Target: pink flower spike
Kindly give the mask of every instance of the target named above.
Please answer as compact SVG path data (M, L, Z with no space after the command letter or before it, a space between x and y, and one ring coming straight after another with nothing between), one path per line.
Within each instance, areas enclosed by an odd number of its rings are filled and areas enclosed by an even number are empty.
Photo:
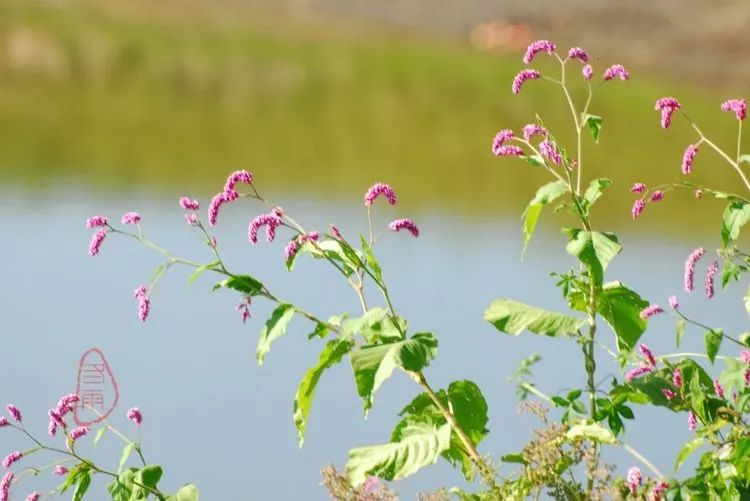
M657 190L653 192L652 193L650 197L650 201L655 202L656 202L660 201L664 199L665 194L663 191Z
M3 416L0 416L0 427L4 427L9 425L9 422L7 418Z
M631 214L633 221L640 217L644 210L646 206L646 202L642 199L636 199L631 210Z
M629 74L627 70L623 66L619 64L615 64L606 69L603 75L604 81L608 81L618 77L622 80L625 81L629 80Z
M650 373L652 370L652 368L648 366L641 366L633 369L629 371L625 374L625 378L626 382L630 382L634 379L640 376Z
M688 426L690 431L695 431L697 423L697 420L695 414L691 411L688 417Z
M389 229L395 232L399 232L404 229L408 231L415 237L419 237L420 232L416 224L410 219L406 218L403 218L392 221L389 225Z
M719 269L719 265L718 261L713 261L709 266L706 273L705 280L705 294L708 299L711 299L714 295L714 283L715 277Z
M546 158L554 164L559 165L562 163L562 157L560 153L554 144L545 139L544 141L539 144L539 147L541 155Z
M140 426L143 420L143 417L141 412L137 407L133 407L127 411L126 417L137 425Z
M742 121L746 118L747 114L747 103L745 99L731 99L726 101L721 104L721 110L725 112L733 111L735 113L737 120Z
M54 474L59 476L63 476L67 475L69 471L68 468L62 465L57 465L54 470Z
M104 216L94 216L86 219L86 228L102 227L108 225L108 219Z
M134 290L133 294L133 298L138 299L147 296L149 290L145 285L141 285Z
M639 468L634 466L629 469L627 473L627 482L630 490L632 494L635 494L642 482L642 476L641 472Z
M672 377L672 381L674 385L678 389L682 387L683 381L682 372L680 368L678 367L673 370Z
M690 174L692 170L694 160L698 151L698 146L694 144L690 144L686 149L684 153L681 166L682 172L685 175Z
M513 130L508 129L504 129L499 131L496 135L493 140L492 151L497 157L498 155L497 151L500 147L504 146L507 141L511 140L514 136ZM367 203L367 195L366 198L366 205L371 205Z
M238 183L243 183L248 185L252 184L254 178L252 174L245 170L238 170L231 173L228 177L225 184L224 189L225 192L230 192L235 191L235 185Z
M568 52L567 59L577 59L584 63L587 63L589 59L587 52L583 49L579 47L572 47Z
M724 390L722 386L719 382L718 379L714 379L713 382L714 389L716 394L719 398L723 399L725 396Z
M647 187L644 183L636 182L638 183L634 183L630 190L630 192L640 194L646 191Z
M652 368L656 367L656 361L651 351L648 347L648 346L644 344L640 344L639 346L639 350L641 353L647 360L649 364Z
M745 369L744 373L743 374L744 378L744 382L746 386L749 386L750 384L750 369Z
M299 243L298 245L297 237L290 239L284 250L285 260L288 261L293 258L296 254L299 248Z
M185 219L188 224L188 225L193 226L197 225L198 219L197 220L197 215L193 213L189 214L185 214Z
M371 206L379 196L383 195L387 200L390 205L395 205L397 202L397 198L395 192L391 186L385 183L378 182L371 186L367 191L364 197L365 206ZM510 130L510 138L514 134Z
M50 416L50 421L54 422L56 425L64 427L65 423L62 417L59 412L55 409L50 409L48 412L49 418Z
M192 210L194 211L199 210L200 206L198 201L194 199L190 199L188 196L184 196L179 199L179 203L182 208L186 210Z
M694 277L695 267L697 262L705 253L705 249L701 247L696 249L690 254L685 263L684 280L684 287L686 292L691 292L694 288Z
M57 404L57 409L62 415L71 411L63 412L62 413L62 409L69 408L74 404L80 401L79 395L73 393L62 396Z
M237 192L221 192L213 197L209 205L208 212L208 221L210 226L215 226L217 222L219 211L222 205L237 198Z
M136 212L131 211L124 214L121 219L122 224L131 224L129 225L137 224L141 221L141 215Z
M662 392L667 400L671 401L672 400L676 397L676 395L673 391L668 388L664 388L663 387Z
M516 145L503 145L496 149L494 152L496 156L523 156L523 152L522 148Z
M51 420L50 421L48 425L48 435L51 437L55 437L58 428L58 424L55 421Z
M662 494L668 489L669 485L666 481L659 481L651 490L649 493L648 501L662 501Z
M670 308L674 309L678 309L679 307L679 301L677 297L673 295L668 298L668 301Z
M151 304L149 297L143 297L139 299L139 309L138 316L140 321L145 323L148 317L150 312Z
M6 407L8 412L14 420L20 423L22 422L22 415L20 411L17 407L12 404L8 404Z
M19 451L14 451L7 455L2 461L2 466L7 469L22 458L24 454Z
M28 495L25 501L39 501L40 497L40 495L38 492L34 491Z
M90 256L95 256L99 254L100 248L107 234L106 230L100 229L94 233L90 241L88 252Z
M750 350L742 350L740 353L740 360L744 363L750 365Z
M660 306L656 304L652 304L642 310L640 314L640 318L644 320L653 316L665 312Z
M74 442L78 439L86 435L89 431L88 427L84 426L80 426L70 431L69 435L70 441Z
M582 75L585 80L590 82L592 80L594 72L593 68L590 64L586 64L582 69Z
M673 113L677 110L681 108L679 101L672 97L664 97L657 100L655 106L655 110L661 112L661 127L667 129L671 124L671 118Z
M527 80L532 80L537 79L541 77L541 73L539 71L531 69L524 69L516 75L513 81L512 86L512 93L517 94L520 92L523 85Z
M266 234L268 242L274 242L277 227L282 224L282 219L274 213L269 213L267 214L262 214L250 221L248 229L248 239L251 244L257 244L258 240L257 234L260 228L266 226Z
M330 228L331 234L335 237L339 239L343 239L342 235L341 235L340 231L335 225L331 225Z
M528 65L532 62L536 55L541 52L545 52L550 55L556 50L556 45L552 42L548 40L538 40L533 42L528 46L526 51L523 57L523 62Z
M9 501L10 487L14 477L14 473L10 471L5 474L0 482L0 501Z
M527 124L522 128L524 138L526 141L530 141L530 139L536 135L540 135L546 137L548 133L547 129L541 125L535 124Z

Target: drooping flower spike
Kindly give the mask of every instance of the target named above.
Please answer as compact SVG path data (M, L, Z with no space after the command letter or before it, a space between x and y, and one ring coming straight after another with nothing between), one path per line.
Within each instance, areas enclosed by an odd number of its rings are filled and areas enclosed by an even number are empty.
M419 229L415 223L410 219L405 218L392 221L389 225L389 229L395 232L399 232L402 230L406 230L411 233L414 237L418 237L420 233Z
M86 228L92 229L91 228L107 226L108 225L108 221L107 217L103 216L94 216L86 219Z
M649 494L648 501L662 501L662 494L669 488L669 484L664 481L660 481L650 490Z
M523 150L520 146L514 145L504 145L497 148L494 152L494 154L499 157L500 156L523 156Z
M8 454L2 461L2 466L6 469L10 468L13 464L22 459L23 453L19 451L15 451Z
M672 381L674 385L678 389L682 387L683 382L683 378L681 369L678 367L673 370L672 377Z
M0 481L0 501L9 501L10 487L14 477L14 473L12 471L8 471L3 477Z
M721 110L725 112L734 112L736 116L737 120L742 121L746 118L747 114L747 103L745 99L731 99L726 101L721 104Z
M243 183L248 185L252 184L254 178L252 174L245 170L238 170L231 173L228 177L225 184L224 189L225 192L230 192L235 191L235 187L237 183Z
M70 431L69 436L70 440L73 442L86 435L89 431L88 427L84 426L80 426Z
M22 421L22 415L20 411L17 407L12 404L7 404L6 408L8 412L15 421L21 423Z
M715 392L718 397L723 399L725 396L724 387L720 384L718 379L713 379L713 384Z
M527 80L532 80L541 78L541 74L539 71L532 69L524 69L516 75L513 81L512 86L512 93L517 94L520 92L523 85Z
M556 165L560 165L563 159L561 154L554 144L549 141L545 139L539 145L540 152L543 157L548 159L551 162Z
M670 401L675 399L673 398L676 398L676 395L671 389L667 388L663 388L662 391L663 395Z
M389 184L378 182L370 187L365 194L364 199L366 206L371 206L380 195L384 196L390 205L395 205L397 202L397 198L394 190ZM506 131L510 133L511 138L513 134L512 131Z
M666 194L662 191L660 190L656 190L650 194L649 200L653 202L657 202L663 200L665 195Z
M124 214L121 218L122 224L127 224L131 225L140 223L141 217L139 213L131 211Z
M694 250L688 257L685 263L684 272L684 287L686 292L691 292L694 288L694 276L696 264L705 253L705 249L701 247Z
M554 53L556 49L556 45L552 42L548 40L538 40L533 42L528 46L526 51L523 57L523 62L528 65L532 62L536 55L542 52L545 52L550 55Z
M634 183L630 190L630 192L640 194L645 192L647 188L647 187L644 183L636 182L638 183Z
M618 77L622 80L625 81L629 80L629 72L620 64L615 64L606 69L603 75L604 81L609 81Z
M577 59L584 63L588 63L589 57L586 51L579 47L574 47L569 49L567 57L569 59Z
M629 382L636 378L649 373L652 372L652 367L644 365L636 368L632 369L625 374L625 378L626 382Z
M137 407L133 407L127 411L126 416L132 422L139 426L142 424L143 420L142 412Z
M627 473L627 481L629 489L633 495L635 494L642 482L642 473L638 467L634 466L629 469Z
M648 346L644 344L640 344L639 346L639 350L643 356L647 359L649 366L654 367L656 367L656 360Z
M233 190L227 190L229 191L224 191L217 194L213 197L209 205L208 212L208 221L210 226L215 226L218 218L219 210L223 204L231 202L239 198L239 194Z
M64 476L68 474L69 470L68 468L62 465L57 465L54 470L54 474L60 476Z
M89 255L93 256L97 256L99 254L101 246L107 234L107 230L101 229L95 232L92 236L90 242L88 251Z
M582 75L585 80L590 82L592 80L594 72L593 68L590 64L586 64L582 69Z
M262 214L250 221L248 229L248 239L251 244L257 244L258 240L258 236L257 236L259 229L265 226L266 228L266 236L269 243L274 241L277 227L283 223L282 218L272 211L272 213Z
M681 108L680 102L673 97L664 97L657 100L655 106L655 110L661 112L661 127L667 129L671 124L671 118L673 113Z
M668 300L669 306L673 309L678 309L679 307L679 301L677 297L678 296L673 295L668 298Z
M686 175L691 173L694 161L698 151L698 144L690 144L686 149L683 155L683 158L681 166L682 174Z
M184 196L179 199L179 203L182 208L186 210L192 210L194 211L199 210L200 206L198 201L194 199L190 199L188 196Z
M719 269L719 261L713 261L709 266L706 273L705 280L705 294L708 299L711 299L714 295L714 287L715 277Z
M546 137L548 133L546 128L538 124L527 124L522 128L524 138L526 141L530 141L530 139L536 135L540 135Z
M644 320L653 316L664 312L663 308L656 304L652 304L645 308L641 311L640 316Z
M493 140L492 148L493 154L499 157L498 150L502 147L510 140L514 137L514 132L509 129L501 129L495 136ZM367 203L368 198L366 194L366 205L370 205L370 203ZM368 196L370 192L368 189ZM395 201L395 195L394 198Z
M646 202L642 199L636 199L631 210L631 215L633 220L636 220L643 212L646 206Z

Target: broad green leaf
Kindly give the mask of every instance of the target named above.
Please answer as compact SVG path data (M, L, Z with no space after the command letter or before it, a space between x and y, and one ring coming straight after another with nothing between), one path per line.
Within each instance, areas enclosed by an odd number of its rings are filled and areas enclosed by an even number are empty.
M375 276L378 281L382 282L382 271L380 266L374 255L370 246L364 237L360 235L362 247L366 260L368 266Z
M146 465L135 473L135 482L150 488L155 489L163 474L162 466L158 465Z
M81 501L83 498L89 487L91 482L91 477L88 469L78 477L77 487L74 492L72 497L73 501Z
M199 492L196 486L192 484L187 484L182 487L172 496L168 499L175 501L199 501Z
M746 388L744 374L748 367L745 363L733 358L726 358L724 361L727 368L719 375L719 381L724 389L726 394L730 395L734 391L741 393Z
M681 318L677 321L675 330L676 338L676 347L679 348L680 344L685 332L686 324L685 319Z
M536 228L541 213L544 206L555 200L567 192L568 188L566 184L559 180L547 184L539 188L534 197L529 203L524 212L522 217L523 221L524 252Z
M318 383L324 371L336 364L340 362L342 357L348 353L354 346L354 342L348 339L336 339L329 342L325 347L320 354L318 364L307 371L299 386L295 397L294 406L294 420L298 431L300 448L303 445L305 430L315 390Z
M292 319L296 311L293 305L287 304L281 304L272 312L271 316L267 321L259 336L258 345L256 353L256 358L259 365L262 365L266 355L270 350L272 342L285 334L287 326Z
M347 276L355 273L360 266L361 260L355 251L349 247L349 245L342 241L329 239L318 242L307 242L301 245L295 255L287 264L287 268L291 271L298 257L303 254L309 254L316 259L329 259L337 263L344 271Z
M724 248L732 241L736 240L739 235L741 229L750 219L750 204L737 201L728 204L724 212L721 229L721 237Z
M605 178L599 178L592 180L583 197L586 211L601 197L603 190L610 186L613 182L609 179Z
M363 447L352 449L349 453L349 458L345 470L345 474L351 485L357 487L363 484L369 475L376 476L388 480L396 480L413 474L423 467L436 462L439 455L449 447L451 434L450 425L446 424L438 428L425 424L418 425L414 424L402 429L402 437L400 441L377 446Z
M358 333L366 340L368 344L374 344L381 339L387 340L386 342L402 337L401 332L406 330L405 324L400 318L399 320L402 331L399 331L392 319L388 316L388 312L382 308L372 308L366 312L363 316L357 318L347 319L341 323L340 336L344 338L352 338Z
M589 423L583 420L582 422L571 427L566 434L567 440L586 439L600 443L611 444L616 442L614 435L608 430L604 428L598 423Z
M248 275L234 275L215 284L213 288L214 291L220 288L227 288L235 290L249 296L257 296L263 289L263 284L254 278Z
M720 329L715 329L708 332L705 337L705 343L706 353L711 363L713 363L720 347L721 343L723 339L723 331Z
M326 324L322 323L317 323L313 332L308 335L308 339L312 339L316 337L323 339L329 335L330 330Z
M417 333L409 339L376 345L368 345L350 353L350 358L355 377L358 393L364 400L365 412L371 408L373 395L386 379L390 377L394 369L400 368L406 371L416 372L420 371L428 365L437 352L437 339L430 333Z
M87 475L90 469L90 466L84 463L79 463L70 469L67 476L65 481L58 489L61 494L65 492L70 487L77 484L82 476Z
M135 442L130 442L124 446L120 459L118 466L118 473L121 473L130 455L135 448Z
M97 445L105 433L108 429L108 427L106 426L102 426L97 432L95 436L93 441L93 445Z
M199 266L190 276L188 280L188 284L193 284L201 274L207 270L212 269L220 264L219 260L212 261L213 262Z
M599 116L587 114L584 119L586 125L591 133L593 140L598 144L602 126L603 118Z
M129 501L134 487L133 481L135 476L135 467L124 471L111 483L109 485L107 489L113 501Z
M688 457L696 450L701 447L704 443L704 439L701 437L696 437L691 441L685 444L685 445L679 453L677 457L674 469L676 472Z
M484 318L495 326L500 331L516 336L525 330L538 334L542 334L550 336L569 336L574 334L584 325L585 321L559 313L541 309L508 299L498 299L493 301L484 314Z
M567 231L571 238L566 248L569 253L579 259L582 263L586 265L596 283L601 285L603 278L603 274L611 260L621 251L621 247L615 235L610 233L603 233L578 229L568 229Z

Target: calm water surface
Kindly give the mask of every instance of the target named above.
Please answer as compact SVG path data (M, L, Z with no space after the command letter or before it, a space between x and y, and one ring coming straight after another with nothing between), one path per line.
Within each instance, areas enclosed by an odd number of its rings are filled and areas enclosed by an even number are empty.
M324 342L305 339L312 326L298 318L285 337L275 343L262 368L255 363L255 345L270 306L257 301L251 321L243 325L233 309L239 298L227 291L209 292L215 277L205 275L188 287L189 270L173 267L154 292L151 317L144 326L138 320L132 289L148 280L160 257L131 240L109 235L96 259L86 254L90 231L83 227L84 218L99 212L115 220L128 209L142 212L145 232L157 242L187 258L206 262L212 259L195 232L186 226L175 197L139 192L100 195L81 188L67 186L53 192L40 193L8 188L1 190L4 243L0 251L0 312L4 377L0 386L0 402L13 402L24 411L27 426L41 435L46 431L46 411L64 393L74 389L78 359L87 348L98 347L106 354L120 386L120 400L113 423L134 434L123 415L130 406L138 405L146 415L141 435L148 461L166 465L162 487L173 490L185 482L197 483L205 500L328 499L320 484L319 470L330 462L343 467L350 447L387 442L400 410L419 390L403 373L395 373L377 394L374 408L365 420L348 363L326 372L316 395L304 448L298 448L291 409L298 381L315 361ZM565 253L563 237L553 230L537 235L523 263L517 216L452 216L435 209L406 215L397 208L377 207L376 217L381 227L392 218L415 215L424 236L389 235L376 246L399 313L409 319L411 331L432 331L440 338L439 356L426 372L434 387L444 387L455 379L471 379L481 386L490 407L489 435L480 450L495 457L518 450L530 437L534 419L517 415L514 388L505 381L521 358L534 351L543 357L534 379L547 394L582 386L581 355L574 344L525 334L515 338L500 334L482 320L483 311L493 298L508 296L549 308L564 308L564 303L547 272L576 266ZM324 316L358 311L357 301L344 282L322 263L302 258L291 275L283 268L283 241L251 247L246 242L246 223L260 208L241 203L224 210L216 234L230 269L247 271L263 280L278 296ZM626 251L611 265L610 279L620 279L652 300L665 303L668 295L681 291L682 260L696 245L717 246L712 235L695 241L639 240L630 227L621 232ZM636 415L651 426L628 429L625 439L666 473L688 431L684 418L636 407ZM357 198L347 205L311 199L273 197L309 228L325 229L333 221L349 236L366 229L365 213ZM728 332L746 331L747 318L741 303L721 296L710 304L699 297L680 298L687 309L706 322L722 321ZM414 499L416 492L464 483L459 473L442 461L412 478L393 483L404 499ZM673 319L666 315L654 319L644 339L658 354L674 349ZM115 469L119 443L108 435L91 454ZM11 432L0 433L0 450L26 449L29 445ZM620 465L620 475L634 460L612 449L606 457ZM688 330L684 349L701 350L701 333ZM45 475L19 488L23 492L55 484ZM600 377L619 373L600 351ZM613 334L604 328L602 339L613 347Z

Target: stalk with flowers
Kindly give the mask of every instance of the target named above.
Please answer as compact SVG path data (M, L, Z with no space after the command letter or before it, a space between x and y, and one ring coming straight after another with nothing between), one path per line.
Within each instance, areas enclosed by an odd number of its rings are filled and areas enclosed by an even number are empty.
M581 387L552 395L526 380L537 358L527 357L514 377L525 410L537 416L543 425L521 451L498 458L519 471L501 476L492 457L479 451L490 415L480 387L472 381L458 380L439 390L428 382L427 371L437 352L438 340L431 332L410 332L406 319L399 315L374 249L380 237L374 208L382 201L395 206L398 198L390 185L376 182L364 195L367 229L359 236L343 235L334 224L325 231L307 229L279 206L261 195L253 174L243 170L230 173L222 190L211 199L205 222L199 214L200 202L184 196L179 201L187 223L208 247L210 262L179 257L146 237L139 213L127 212L117 226L101 215L90 218L86 225L94 230L88 252L96 257L108 235L128 237L165 257L149 282L135 288L139 319L146 322L151 310L151 296L163 274L175 265L192 268L191 282L206 271L220 277L213 290L228 289L240 295L236 309L244 323L251 318L254 301L269 301L275 308L259 334L256 358L260 365L294 318L310 323L310 340L321 345L319 360L303 377L294 400L293 420L302 446L316 388L328 369L348 358L365 414L373 406L375 393L396 370L404 373L418 386L417 396L404 407L387 443L351 449L343 475L326 472L326 483L335 499L391 499L376 481L401 479L443 458L459 469L467 479L482 482L479 492L451 491L463 500L521 499L546 494L557 499L742 499L750 494L750 432L745 419L750 399L750 353L747 336L736 336L705 324L682 309L677 296L668 297L668 310L677 320L677 348L687 329L704 332L706 353L655 354L641 341L651 317L668 311L606 274L610 264L623 248L616 234L596 228L591 221L595 204L612 184L608 178L586 179L584 169L587 132L597 144L604 119L591 113L598 86L630 78L629 72L619 63L608 67L597 82L586 50L572 47L563 58L550 40L532 42L522 59L527 67L514 78L510 90L517 95L530 80L543 80L559 88L563 104L569 111L576 143L567 149L540 119L523 127L520 134L506 128L496 134L491 149L497 157L516 157L546 171L552 180L538 189L523 214L524 249L529 243L545 206L555 203L570 216L566 250L577 262L575 269L553 274L571 311L558 312L506 298L494 300L485 313L485 319L500 331L514 336L526 332L577 344L581 352ZM259 244L261 230L269 243L284 233L283 259L290 272L298 259L308 256L333 267L357 297L362 311L323 318L278 295L251 274L227 269L212 231L222 212L242 200L262 206L247 223L248 244ZM721 232L722 247L706 269L703 292L711 300L720 268L723 286L750 270L750 254L738 247L739 232L750 219L750 198L681 181L649 187L639 181L630 190L638 196L631 210L632 219L641 217L648 205L662 201L671 190L690 189L698 199L706 193L727 201ZM675 473L695 450L705 448L692 477L681 478L663 472L625 441L625 421L636 419L633 404L654 406L685 415L688 428L696 433L675 460ZM741 150L746 101L732 98L721 105L721 110L734 113L739 125L736 152L727 153L690 121L698 137L683 153L681 172L688 176L701 148L713 149L738 175L749 192L750 186L742 165L750 160ZM613 476L614 467L605 463L607 448L622 448L634 458L625 475ZM690 119L675 97L656 101L663 128L669 128L675 111ZM700 247L686 259L684 285L686 293L694 292L696 268L707 253ZM130 492L145 496L165 496L144 479L143 468L131 472ZM603 355L617 360L624 376L598 379L597 363ZM387 225L389 231L419 237L421 231L411 219L400 218ZM559 64L559 73L549 76L530 66L538 57L550 57ZM736 356L718 354L724 341L743 348ZM585 99L577 103L571 91L576 84L585 87ZM709 374L716 360L724 361L726 369L714 377ZM103 471L78 458L89 473ZM6 458L9 466L19 459L13 454ZM69 480L80 488L84 480Z

